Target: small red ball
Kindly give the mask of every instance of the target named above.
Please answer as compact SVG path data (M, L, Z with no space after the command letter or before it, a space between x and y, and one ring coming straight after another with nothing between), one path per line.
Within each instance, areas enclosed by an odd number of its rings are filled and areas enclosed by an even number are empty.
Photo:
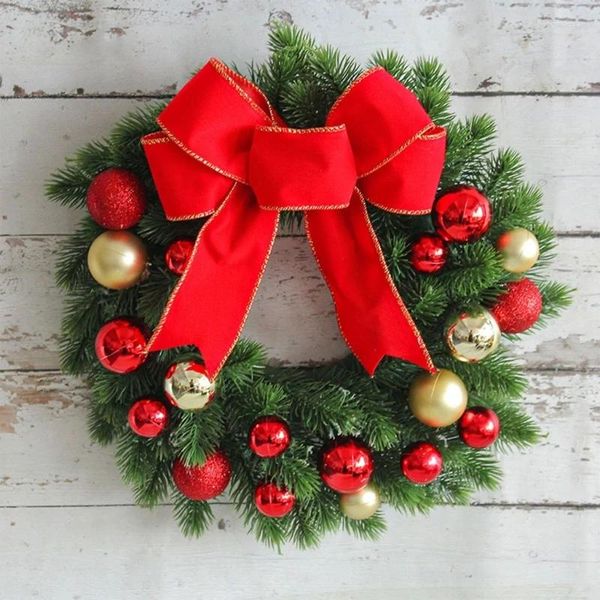
M294 507L296 499L294 494L285 487L279 487L273 483L263 483L257 486L254 496L255 505L260 512L267 517L278 518L282 517L290 513Z
M181 460L176 459L172 467L172 477L176 486L183 495L193 500L209 500L218 496L225 490L231 478L231 465L226 455L221 451L217 451L206 459L202 465L186 466Z
M161 401L153 398L141 398L135 402L130 408L128 414L128 422L133 432L142 437L151 438L157 437L164 431L168 424L169 420L169 416L167 408Z
M138 177L130 171L120 168L110 168L94 177L87 191L87 208L93 220L103 227L110 230L118 230L131 228L139 222L146 209L146 199L144 187Z
M473 407L464 412L457 425L459 435L464 443L470 447L479 449L488 447L496 441L500 432L500 423L498 417L494 411L485 407Z
M341 438L333 441L324 451L321 458L321 464L320 475L325 484L332 489L340 493L354 493L365 487L369 482L374 469L374 460L371 452L367 447L356 440L349 438Z
M192 240L186 239L179 239L172 242L167 248L165 252L165 262L168 269L175 274L179 276L183 274L193 251L194 243Z
M97 333L95 340L95 353L102 366L112 372L122 374L129 373L137 369L144 363L146 356L144 352L147 342L147 338L141 327L124 318L117 318L104 324Z
M267 416L259 419L252 425L249 432L248 441L249 448L257 455L262 458L272 458L280 455L287 450L291 442L291 435L287 423L278 417L272 416Z
M410 261L414 269L419 272L428 273L433 273L442 269L446 263L448 252L447 244L442 238L437 235L427 234L416 240L411 249Z
M496 320L502 332L509 333L521 333L530 328L538 319L541 313L543 304L541 294L536 284L527 277L516 281L508 283L505 292L499 296L494 306L490 311Z
M442 471L443 465L443 460L440 451L432 444L425 442L417 442L406 449L401 458L401 468L404 475L407 479L413 483L422 485L430 483L436 479Z
M467 243L477 240L487 232L490 226L492 218L492 211L488 199L476 188L468 186L461 186L445 194L437 199L433 207L433 219L436 230L440 236L449 242Z

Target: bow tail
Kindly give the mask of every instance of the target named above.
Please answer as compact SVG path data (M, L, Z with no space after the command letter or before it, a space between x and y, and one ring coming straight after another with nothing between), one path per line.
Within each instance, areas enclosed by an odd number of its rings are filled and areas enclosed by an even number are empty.
M433 372L435 368L424 343L392 280L379 244L368 217L364 200L356 189L348 209L337 211L315 210L305 212L306 231L316 259L331 293L336 309L340 330L349 347L370 375L374 374L376 367L384 356L388 355L403 359Z
M235 182L224 201L200 231L187 267L170 298L159 323L147 347L147 351L161 350L192 343L199 349L209 375L213 378L219 372L239 336L262 276L276 235L279 212L261 210L249 189Z

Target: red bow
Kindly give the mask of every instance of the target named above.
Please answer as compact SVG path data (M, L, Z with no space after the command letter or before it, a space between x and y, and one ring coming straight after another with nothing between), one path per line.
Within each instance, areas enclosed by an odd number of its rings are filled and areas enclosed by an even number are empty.
M166 216L171 220L187 220L212 215L198 235L189 263L170 299L148 346L148 352L192 343L199 348L210 376L217 375L239 336L265 268L276 235L280 210L302 210L309 242L335 303L340 330L352 351L371 375L384 355L402 358L432 371L434 367L424 343L394 285L367 214L364 196L375 206L394 213L416 215L430 212L444 160L445 129L435 126L414 95L380 67L368 71L355 81L334 104L322 129L288 129L260 90L214 58L183 87L156 120L162 130L141 139Z

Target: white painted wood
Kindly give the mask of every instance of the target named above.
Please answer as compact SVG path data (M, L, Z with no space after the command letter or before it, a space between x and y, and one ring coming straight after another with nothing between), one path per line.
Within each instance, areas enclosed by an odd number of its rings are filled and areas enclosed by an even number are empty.
M3 81L0 93L10 96L66 93L73 94L170 93L184 82L188 74L213 54L241 65L253 59L264 59L268 23L275 18L290 20L312 32L321 42L330 43L364 60L379 48L392 47L412 58L423 55L442 57L459 91L545 91L598 92L597 34L599 5L596 0L565 0L558 2L489 0L484 2L433 0L413 0L399 3L393 0L288 0L276 4L267 0L173 0L168 2L135 0L78 0L68 3L51 3L40 0L17 0L0 3L0 20L3 24Z
M243 334L264 344L272 359L294 364L320 362L345 355L348 351L339 334L330 296L319 272L305 237L285 237L278 238L245 327ZM54 286L54 254L62 236L0 236L0 271L3 275L3 285L0 289L0 369L58 369L58 347L62 300L60 292ZM549 276L577 289L573 306L547 328L524 337L513 349L530 368L587 368L597 366L599 357L600 322L594 316L598 310L597 284L600 261L600 245L594 237L561 237L559 241L557 258Z
M86 421L88 393L83 384L57 373L37 372L5 373L0 384L0 454L3 466L0 475L0 506L60 506L132 503L131 491L121 482L114 460L112 447L100 447L89 442ZM502 488L494 493L478 493L473 500L486 503L533 504L592 504L600 506L600 483L597 466L600 456L600 412L597 407L597 398L600 393L600 374L529 373L530 387L525 400L526 409L533 415L548 436L539 446L500 457L505 475Z
M307 553L286 547L281 555L257 545L245 532L229 506L219 506L214 508L219 525L215 524L201 541L182 539L171 519L169 506L148 513L129 507L0 509L0 529L3 539L0 556L4 568L2 597L8 600L20 600L24 598L105 600L167 600L194 598L259 600L281 598L288 600L394 600L405 598L412 600L594 600L600 585L600 572L598 566L600 510L485 508L439 508L427 517L392 516L388 533L378 542L355 542L343 534L328 537L319 549Z

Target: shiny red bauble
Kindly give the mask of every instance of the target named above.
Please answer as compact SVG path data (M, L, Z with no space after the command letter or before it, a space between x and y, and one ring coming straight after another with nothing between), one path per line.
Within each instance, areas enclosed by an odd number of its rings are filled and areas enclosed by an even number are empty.
M325 484L336 492L343 493L353 493L359 491L368 484L374 469L374 461L370 449L353 438L341 438L333 441L322 453L321 460L320 475Z
M487 232L490 226L492 218L492 211L488 199L476 188L468 186L461 186L445 194L435 201L432 212L434 225L438 234L448 242L466 243L477 240Z
M133 432L142 437L151 438L157 437L164 431L168 424L169 420L168 410L164 403L154 398L141 398L135 402L130 408L128 414L128 422Z
M95 341L95 353L102 366L112 372L122 374L132 372L141 366L147 357L144 352L147 342L147 338L142 328L126 318L117 318L104 324L97 333Z
M248 437L248 446L255 454L262 458L272 458L281 455L289 446L291 442L291 436L289 428L286 422L277 417L271 416L267 416L259 419L251 426Z
M209 500L218 496L225 490L231 478L231 465L226 455L221 451L217 451L208 457L202 465L187 466L179 459L175 460L172 467L172 478L179 491L185 496L193 500Z
M191 239L179 239L172 242L167 248L164 255L167 268L173 273L179 276L183 274L192 254L194 243Z
M263 483L257 486L254 496L255 505L260 512L267 517L278 518L282 517L290 513L294 507L296 499L294 494L285 487L280 487L273 483Z
M536 284L527 277L520 280L508 283L505 292L499 296L495 304L490 310L502 332L509 333L520 333L530 328L538 319L542 310L543 303L541 294Z
M140 220L146 210L146 197L144 187L138 177L130 171L120 168L110 168L94 177L87 191L87 208L93 220L106 229L113 230L127 229L135 226Z
M406 449L401 458L401 469L405 477L413 483L422 485L430 483L436 479L442 471L443 465L443 461L441 453L434 445L427 442L417 442Z
M410 257L411 264L416 271L426 273L433 273L442 269L446 263L448 252L448 248L446 243L439 235L426 234L417 239L412 246Z
M496 441L500 432L500 423L498 417L494 411L485 407L473 407L464 412L457 424L459 435L463 442L470 447L479 449L488 447Z

